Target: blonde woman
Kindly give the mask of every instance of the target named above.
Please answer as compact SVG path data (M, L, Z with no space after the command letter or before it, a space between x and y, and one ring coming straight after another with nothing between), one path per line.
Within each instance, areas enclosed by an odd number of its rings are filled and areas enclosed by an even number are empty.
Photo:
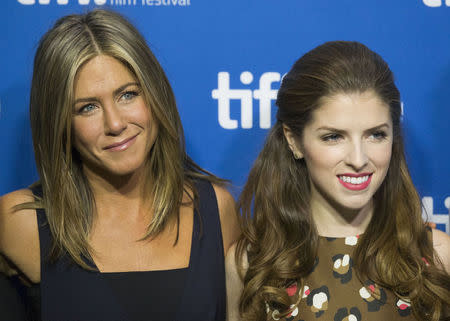
M233 199L223 186L223 181L200 168L186 155L182 129L173 93L164 72L141 35L125 18L114 12L97 10L86 14L63 16L41 39L35 58L30 101L31 126L36 160L40 181L28 189L15 191L2 197L0 201L0 252L31 282L40 286L42 320L225 320L225 292L224 255L239 233L234 212Z
M399 91L394 83L392 72L380 56L359 42L327 42L312 50L299 59L284 78L277 96L277 122L269 133L265 146L254 164L240 199L242 214L243 236L227 256L227 279L229 320L286 320L293 321L332 320L336 321L415 320L444 320L450 299L450 279L448 273L450 254L450 237L439 231L429 232L422 221L420 200L411 180L404 157L400 118L401 112Z

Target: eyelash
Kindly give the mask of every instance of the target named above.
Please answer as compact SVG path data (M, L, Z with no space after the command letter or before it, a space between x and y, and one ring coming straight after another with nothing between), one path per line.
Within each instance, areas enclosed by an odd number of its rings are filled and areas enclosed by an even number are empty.
M343 135L336 133L330 133L332 134L328 134L321 137L322 141L327 142L336 142L343 137L341 136ZM375 131L369 136L372 137L377 141L381 141L387 138L387 133L383 131Z
M76 112L79 114L88 114L94 111L92 110L94 109L88 110L87 109L88 107L92 107L91 106L96 108L97 106L94 104L91 103L84 105Z
M335 142L342 137L341 135L336 133L331 133L333 134L329 134L322 136L322 138L321 139L326 142Z
M135 90L129 90L127 91L122 94L121 94L119 99L123 99L122 98L128 101L131 100L140 94L139 91ZM131 95L131 97L127 98L124 98L125 96L127 95Z
M386 132L382 131L378 131L374 132L370 135L374 137L374 139L380 141L386 139L387 135Z

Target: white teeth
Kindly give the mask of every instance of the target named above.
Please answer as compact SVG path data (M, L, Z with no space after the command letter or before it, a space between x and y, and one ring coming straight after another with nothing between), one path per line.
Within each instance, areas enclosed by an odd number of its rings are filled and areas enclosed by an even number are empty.
M369 175L360 177L352 177L341 175L343 176L339 176L340 179L345 182L357 185L361 184L365 182L369 179Z

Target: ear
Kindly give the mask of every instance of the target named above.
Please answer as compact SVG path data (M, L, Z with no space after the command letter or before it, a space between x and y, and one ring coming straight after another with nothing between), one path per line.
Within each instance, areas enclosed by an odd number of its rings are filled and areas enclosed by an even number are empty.
M287 125L283 124L283 132L286 140L288 144L289 148L292 152L295 159L299 159L303 158L303 154L300 149L298 145L297 139L298 139L294 133Z

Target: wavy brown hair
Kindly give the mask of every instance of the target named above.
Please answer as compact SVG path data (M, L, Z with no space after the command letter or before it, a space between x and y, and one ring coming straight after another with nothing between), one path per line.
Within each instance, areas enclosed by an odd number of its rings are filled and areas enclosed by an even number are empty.
M221 184L223 181L207 172L194 163L185 152L184 136L173 91L163 70L142 36L133 25L118 13L105 10L95 10L84 14L68 15L58 20L55 24L41 39L35 56L30 101L30 116L35 157L43 191L43 198L33 203L22 204L16 208L45 208L49 224L53 237L53 245L50 257L53 261L64 253L68 253L76 263L85 268L90 268L81 257L90 257L91 250L88 239L95 213L95 199L89 183L83 172L79 156L72 143L72 112L74 100L74 84L77 73L86 62L99 55L106 55L114 58L123 63L134 76L141 87L143 96L153 115L158 131L157 137L146 162L146 182L157 182L145 185L145 193L153 202L154 214L144 238L152 238L162 231L171 217L176 217L178 232L179 224L179 209L182 204L183 193L189 190L192 200L196 193L193 182L194 178L202 178Z
M368 278L399 296L410 299L414 315L419 320L442 320L444 308L449 305L450 291L450 279L433 251L432 241L421 218L421 203L406 166L401 128L401 104L399 92L394 82L393 75L386 62L377 54L362 44L355 42L334 41L325 43L302 56L283 79L276 103L278 107L277 122L269 133L264 146L254 164L240 198L239 203L242 214L243 235L237 244L236 259L238 266L245 266L243 259L248 256L248 270L243 275L244 289L240 299L239 310L243 320L265 320L266 303L274 305L286 316L290 311L290 301L284 287L295 280L301 284L312 268L317 254L319 237L311 215L310 206L311 191L309 174L304 160L294 160L283 133L283 124L287 125L301 140L304 127L311 120L313 111L320 107L321 99L335 94L374 91L389 107L393 125L392 157L386 178L374 196L374 214L365 232L359 239L354 255L355 269L360 280ZM426 266L423 257L430 265Z

